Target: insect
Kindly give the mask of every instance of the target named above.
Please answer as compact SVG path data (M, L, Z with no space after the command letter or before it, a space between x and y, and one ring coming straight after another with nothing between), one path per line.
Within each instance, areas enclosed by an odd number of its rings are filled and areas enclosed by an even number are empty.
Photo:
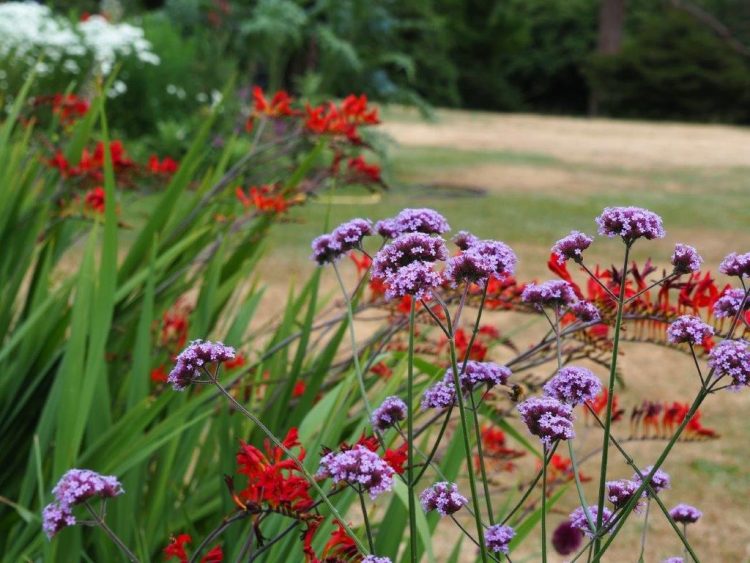
M528 389L524 384L515 383L512 387L508 394L511 401L515 403L521 402L528 394Z

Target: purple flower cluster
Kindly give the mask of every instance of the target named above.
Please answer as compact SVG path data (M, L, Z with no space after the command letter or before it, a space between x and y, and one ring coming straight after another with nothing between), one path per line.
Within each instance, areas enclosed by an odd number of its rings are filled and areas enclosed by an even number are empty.
M668 512L675 522L686 524L697 522L702 516L702 512L698 509L690 505L682 503L677 505Z
M451 240L458 248L464 251L474 244L479 241L479 238L467 231L463 230L457 233Z
M380 221L375 225L375 229L379 234L385 238L395 238L403 234L409 233L442 234L449 231L450 227L445 218L440 214L434 210L427 208L412 209L408 208L401 211L396 217Z
M612 238L620 236L628 243L640 238L652 239L663 238L666 234L662 224L662 220L660 216L646 209L635 207L607 207L596 220L599 227L598 231L600 235Z
M654 492L658 493L666 489L671 488L671 479L668 473L660 469L658 469L654 474L650 481L650 485ZM650 474L654 466L648 466L640 470L640 474L636 472L633 477L634 481L640 484L644 478Z
M512 374L511 370L505 366L500 365L490 362L482 362L470 360L466 364L465 370L461 373L459 378L463 392L470 392L480 385L485 385L489 388L499 385L504 385ZM454 384L454 378L453 369L449 368L445 374L443 382Z
M372 272L375 277L387 280L401 268L416 262L431 262L445 260L448 256L447 247L442 239L419 233L411 233L400 236L384 247L376 254L373 261Z
M408 295L413 297L417 300L430 297L433 290L442 284L443 279L440 273L436 272L431 265L425 262L415 262L399 269L387 279L388 285L385 293L386 299L393 299L403 297Z
M600 321L601 319L601 315L599 309L592 303L588 301L580 300L573 303L570 307L570 312L580 320L586 323Z
M361 563L392 563L391 559L387 557L380 557L373 555L366 555L361 561Z
M684 559L683 558L678 556L673 556L675 557L670 557L666 559L665 559L660 563L684 563Z
M750 277L750 252L743 254L731 253L724 258L720 264L719 271L727 276Z
M386 398L378 408L373 411L371 421L373 426L379 430L383 431L393 426L398 422L405 419L407 415L407 405L398 396L391 396Z
M442 516L450 515L458 511L468 502L466 498L459 493L457 485L449 482L439 482L424 490L420 495L420 502L424 510L428 512L435 510Z
M750 352L747 341L741 340L725 340L711 350L709 354L709 366L714 369L719 376L728 376L732 378L734 388L750 384Z
M578 506L569 516L570 524L589 538L593 538L593 533L589 526L585 513L582 507ZM602 521L604 525L611 519L613 514L607 507L603 507L602 515L603 515ZM589 513L593 521L596 522L598 517L598 507L594 505L588 507Z
M452 382L439 381L434 384L425 390L421 402L421 408L424 410L431 408L441 409L446 408L454 404L456 400L455 386Z
M640 486L640 483L635 481L622 479L624 480L608 481L606 484L608 495L608 499L616 509L623 507L630 501ZM639 500L634 507L635 512L640 509L642 504L640 500Z
M453 257L448 261L445 273L445 277L454 285L462 283L477 283L484 282L492 276L501 277L514 274L517 257L511 248L501 241L487 240L473 240L461 254Z
M674 267L674 271L677 273L688 273L697 272L700 268L703 260L695 248L689 245L677 243L671 258L671 263Z
M577 262L581 262L583 258L581 253L588 248L594 239L581 232L574 230L567 236L557 241L551 250L557 255L557 260L558 264L562 264L567 260L571 259Z
M601 392L601 383L598 377L586 368L573 366L567 366L560 369L554 377L544 385L544 394L561 402L576 406L592 400Z
M714 315L718 318L733 318L738 314L743 302L745 295L744 289L734 288L725 291L721 297L714 303L713 310ZM745 302L744 309L746 310L750 309L750 298Z
M572 439L575 435L573 424L572 407L550 397L532 397L517 406L522 421L531 433L541 438L542 442L549 448L555 440L563 440Z
M354 219L342 224L329 234L322 235L313 240L312 245L313 255L310 257L320 265L333 262L337 260L346 253L352 250L360 248L363 237L373 234L371 220L359 218Z
M667 330L667 341L673 344L686 343L697 345L702 344L706 339L711 337L714 333L714 329L702 321L699 317L690 315L683 315L670 324Z
M509 545L511 541L516 534L515 530L511 526L496 524L487 528L484 533L485 543L488 549L496 553L500 553L509 554Z
M101 475L93 471L84 469L70 469L61 478L52 491L56 501L46 506L43 511L43 529L49 538L53 537L59 531L65 527L75 525L76 520L72 512L72 507L95 497L105 499L114 497L124 493L122 486L116 477Z
M318 476L322 478L331 477L334 483L345 482L353 486L358 485L374 499L384 492L392 489L394 471L389 464L382 459L375 453L361 445L355 445L353 448L339 452L330 452L321 459Z
M168 377L168 382L172 384L173 388L178 391L183 391L195 379L200 377L204 369L210 364L216 364L234 359L236 353L234 348L227 346L220 342L214 342L199 340L194 340L177 356L175 365Z
M573 288L568 282L561 280L550 280L540 284L530 283L525 286L521 296L523 301L534 305L540 308L545 306L556 307L561 307L571 305L577 301L577 297Z

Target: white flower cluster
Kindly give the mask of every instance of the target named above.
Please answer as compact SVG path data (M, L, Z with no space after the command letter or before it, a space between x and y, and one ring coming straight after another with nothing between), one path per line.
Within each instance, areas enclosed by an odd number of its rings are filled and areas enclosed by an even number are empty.
M12 58L13 62L31 66L42 57L45 62L37 66L37 71L43 74L50 72L54 68L61 68L70 73L80 73L79 61L89 54L104 74L110 73L118 57L134 56L143 63L159 65L159 58L152 50L150 42L145 39L143 29L124 23L113 24L100 16L91 16L85 21L72 24L67 19L55 16L47 6L29 2L8 2L0 4L0 59Z

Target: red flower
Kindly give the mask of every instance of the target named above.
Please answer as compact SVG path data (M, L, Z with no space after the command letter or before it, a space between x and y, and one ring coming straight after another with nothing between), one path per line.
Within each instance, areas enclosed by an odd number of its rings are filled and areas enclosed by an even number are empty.
M158 156L153 154L149 157L148 166L149 171L155 174L171 175L177 171L179 164L171 158L167 156L160 163Z
M348 161L348 169L351 182L372 183L382 183L381 170L378 165L366 163L362 156L358 156Z
M392 370L385 362L381 361L371 367L370 371L383 378L387 380L392 376Z
M264 444L265 453L251 445L241 442L241 448L237 455L238 473L246 475L248 479L247 487L239 494L245 501L255 504L266 503L274 508L281 507L297 511L304 511L313 504L308 491L310 484L300 475L301 473L293 459L283 459L285 454L281 448L272 446L267 439ZM283 441L283 445L288 449L300 446L297 429L292 427ZM298 457L301 461L305 456L305 449L300 447Z
M85 209L86 209L95 213L104 213L105 209L105 189L99 186L94 188L86 193L84 203Z
M244 366L246 363L245 357L241 353L237 353L234 359L228 361L224 363L227 370L229 370Z
M249 189L246 195L240 186L236 188L235 193L237 198L245 208L254 207L262 212L283 213L288 209L289 203L285 198L283 194L273 195L273 192L279 189L279 185L266 185L259 187L254 186Z
M405 470L404 465L406 463L408 456L407 451L408 445L405 443L396 449L386 449L383 458L397 474L403 474Z
M366 95L356 96L351 94L342 101L341 108L343 113L351 120L360 124L375 125L380 123L377 108L368 109L368 100Z
M301 397L305 392L306 388L306 384L305 382L300 380L296 382L293 388L292 395L292 397Z
M179 299L171 308L164 313L162 318L161 341L161 345L167 347L172 351L177 352L184 348L187 338L189 326L188 319L189 309Z
M604 412L606 408L608 400L608 389L603 389L602 391L594 400L587 403L598 416ZM613 395L612 412L612 422L620 420L625 410L619 408L617 395ZM588 415L588 410L584 411L586 417Z
M354 263L357 269L357 272L360 276L364 273L369 269L372 263L371 259L368 255L364 254L361 255L361 258L358 258L356 252L350 252L349 255L350 258Z
M166 383L167 381L168 375L164 367L165 366L158 366L151 371L150 376L151 381L157 383Z
M173 537L169 545L164 550L165 560L169 560L174 557L178 558L181 563L185 563L189 560L184 546L192 541L191 535L185 534L181 534L176 537Z
M201 560L201 563L221 563L223 560L223 552L221 546L217 545L204 555Z
M332 533L330 539L324 547L323 552L324 557L334 558L335 561L337 557L347 561L357 556L359 551L355 542L347 533L340 521L336 521L337 527Z
M254 103L253 111L246 123L246 129L248 132L252 131L255 119L261 116L272 118L276 118L293 116L301 114L300 112L291 108L293 100L286 91L281 90L276 92L270 101L266 97L264 91L259 86L254 86L252 90L252 95Z

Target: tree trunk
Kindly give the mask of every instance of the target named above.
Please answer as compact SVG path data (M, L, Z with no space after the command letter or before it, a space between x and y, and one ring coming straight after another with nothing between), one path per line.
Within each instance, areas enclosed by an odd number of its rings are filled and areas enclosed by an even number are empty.
M626 8L625 9L626 0L601 0L599 15L598 26L597 55L614 55L620 52L622 44L624 24ZM599 92L592 88L589 101L589 116L596 116L599 111Z

